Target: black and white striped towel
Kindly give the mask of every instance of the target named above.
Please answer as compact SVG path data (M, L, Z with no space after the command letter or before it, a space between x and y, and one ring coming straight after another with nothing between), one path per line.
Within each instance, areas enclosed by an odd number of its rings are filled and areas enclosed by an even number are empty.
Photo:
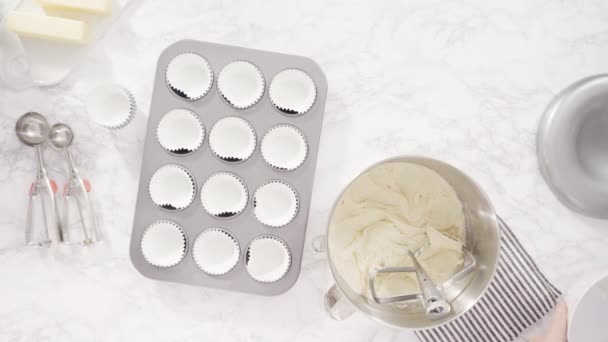
M483 297L464 315L451 322L436 328L416 331L419 339L424 342L491 342L510 341L516 338L527 328L531 326L549 312L556 304L561 293L543 274L504 221L500 220L501 240L499 261L495 276Z

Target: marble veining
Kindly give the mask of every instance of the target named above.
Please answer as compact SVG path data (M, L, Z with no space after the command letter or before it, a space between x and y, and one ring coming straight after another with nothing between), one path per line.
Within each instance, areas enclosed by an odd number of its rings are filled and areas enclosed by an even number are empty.
M312 251L310 239L324 232L335 197L356 174L373 162L400 154L424 155L450 162L472 176L487 192L500 215L506 220L548 276L564 291L569 304L574 305L586 287L608 271L608 234L605 221L589 219L567 210L552 194L538 171L535 153L535 133L540 116L550 99L565 86L583 77L607 71L608 63L608 2L600 0L567 1L543 0L488 1L479 0L345 1L256 1L132 0L119 20L68 78L56 87L16 91L0 86L0 208L0 341L195 341L215 339L221 341L416 341L412 332L389 329L358 314L343 322L333 322L323 310L322 296L332 283L325 257ZM148 280L135 271L129 260L128 249L146 120L151 96L156 59L165 46L184 37L307 56L317 61L327 74L329 89L301 277L292 289L279 297L262 297ZM28 187L35 174L34 151L20 144L13 132L15 118L32 109L46 114L52 122L61 121L72 125L75 135L73 152L83 174L90 179L108 243L90 248L62 246L45 249L21 248ZM94 125L83 113L82 96L94 82L119 82L132 91L140 108L134 122L124 131L111 132ZM62 155L48 148L46 154L50 175L62 183L66 175Z

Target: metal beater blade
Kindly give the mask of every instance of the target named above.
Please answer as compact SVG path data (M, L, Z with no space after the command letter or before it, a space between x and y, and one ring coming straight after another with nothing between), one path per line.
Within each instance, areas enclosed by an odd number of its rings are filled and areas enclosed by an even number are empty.
M464 261L464 266L455 274L442 284L438 286L433 282L418 261L417 256L422 250L418 250L416 253L408 252L414 263L414 267L390 267L370 270L369 281L370 291L375 302L379 304L386 304L414 300L421 300L424 307L426 316L430 319L437 320L447 316L451 311L451 306L444 296L442 290L450 286L475 270L477 263L475 259L467 249L463 247ZM401 273L404 272L415 272L422 292L413 294L401 295L389 297L379 297L377 293L375 284L377 275L383 273Z

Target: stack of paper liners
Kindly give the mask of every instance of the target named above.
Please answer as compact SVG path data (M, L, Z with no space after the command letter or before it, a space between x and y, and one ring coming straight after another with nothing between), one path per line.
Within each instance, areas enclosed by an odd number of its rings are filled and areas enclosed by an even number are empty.
M93 88L86 94L85 102L88 114L91 119L103 127L110 129L120 129L129 124L135 115L137 109L135 99L131 92L123 86L116 84L104 84Z

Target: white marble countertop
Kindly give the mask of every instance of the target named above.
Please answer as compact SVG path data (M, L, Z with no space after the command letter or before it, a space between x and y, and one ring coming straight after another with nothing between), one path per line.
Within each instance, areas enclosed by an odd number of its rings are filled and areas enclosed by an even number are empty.
M325 230L331 205L341 188L362 169L380 159L401 154L421 154L450 162L472 176L488 193L500 215L509 223L546 274L564 291L568 302L573 303L590 282L608 272L608 231L605 222L588 219L567 210L551 193L538 171L535 153L535 132L540 117L549 100L562 88L584 76L605 72L608 66L608 3L603 0L526 0L504 1L465 0L365 1L194 1L134 1L89 57L68 79L56 87L15 91L0 87L0 209L0 341L286 341L415 341L413 333L386 328L358 314L343 322L333 322L323 310L322 296L331 284L328 266L324 257L313 252L308 241ZM284 295L270 298L153 281L142 277L129 262L128 249L142 148L143 128L149 107L156 59L165 46L184 37L307 56L317 61L328 75L329 90L302 270L298 283ZM99 213L108 236L108 243L90 248L65 246L42 249L17 247L23 234L27 189L35 170L33 150L20 145L13 132L15 118L32 109L47 114L51 121L64 121L73 126L76 135L73 153L82 171L92 180ZM119 82L132 90L141 109L134 125L124 132L110 133L94 125L82 114L79 94L92 81ZM57 153L47 149L49 167L56 178L63 164Z

